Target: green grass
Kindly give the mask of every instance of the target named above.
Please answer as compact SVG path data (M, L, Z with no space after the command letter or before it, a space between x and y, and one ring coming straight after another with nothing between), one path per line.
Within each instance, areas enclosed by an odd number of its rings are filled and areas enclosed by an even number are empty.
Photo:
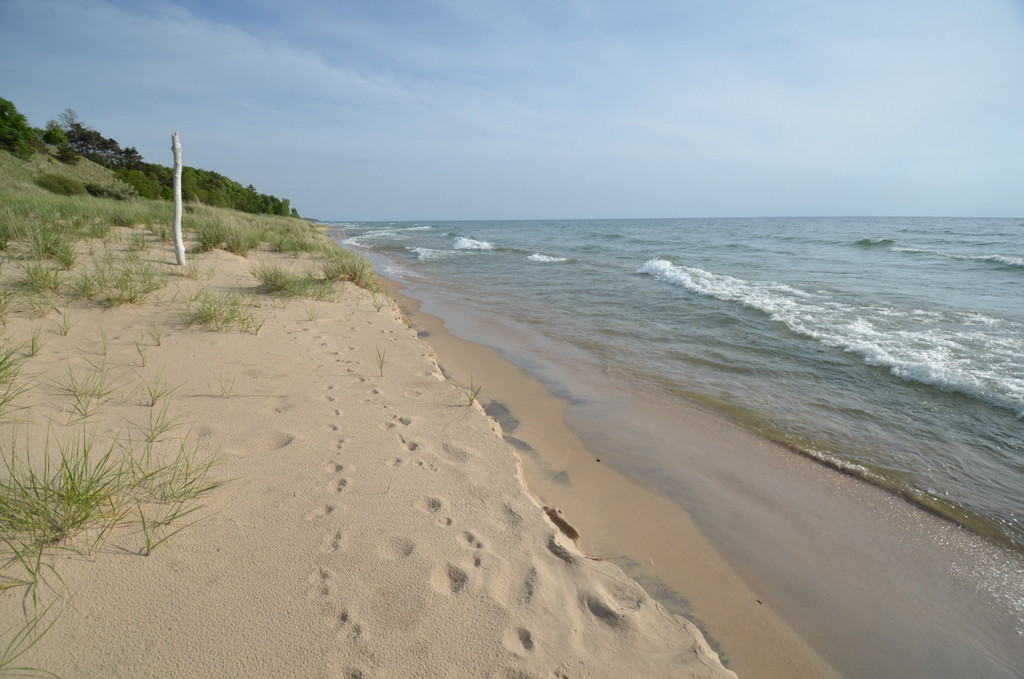
M20 355L19 347L8 341L3 341L0 345L0 421L6 419L9 414L24 409L25 405L19 402L20 397L29 389L28 383L20 379L20 375L25 359Z
M22 288L32 293L44 295L60 292L63 281L61 271L45 261L26 261L21 263L22 276L19 282Z
M479 394L482 388L480 385L476 385L472 374L472 370L470 370L470 387L463 389L467 399L467 405L472 406L478 399Z
M333 282L347 281L374 292L379 291L379 286L374 278L371 264L366 258L354 252L330 245L322 250L324 258L320 264L322 276L326 280Z
M68 381L65 389L74 399L71 409L73 415L70 423L81 421L92 416L113 399L113 395L119 385L114 382L105 363L90 364L90 369L81 373L75 373L69 367L68 376Z
M88 529L95 535L92 549L127 512L124 499L129 493L130 480L114 444L97 451L95 441L83 431L78 436L57 446L57 455L43 455L43 469L36 471L27 452L20 452L14 447L3 461L5 477L0 486L0 530L8 543L16 541L24 548L53 546Z
M182 320L188 328L197 325L216 331L226 331L235 329L243 333L258 334L263 322L256 313L259 303L235 293L215 293L204 289L187 302L187 308L181 315Z
M283 294L290 297L305 298L320 300L330 300L334 294L333 281L317 278L312 272L296 272L278 264L262 262L254 266L251 270L253 274L260 283L261 290L270 294Z
M12 443L10 452L2 459L3 473L0 483L0 555L23 567L20 575L4 574L5 586L35 585L46 571L44 551L58 547L91 554L102 546L116 527L138 527L143 534L140 552L147 555L163 542L197 519L196 512L202 508L199 500L222 484L210 475L217 460L199 455L197 447L186 438L168 463L158 462L151 445L140 446L121 436L101 446L94 435L82 427L67 439L39 452L24 450ZM172 527L188 517L189 523Z

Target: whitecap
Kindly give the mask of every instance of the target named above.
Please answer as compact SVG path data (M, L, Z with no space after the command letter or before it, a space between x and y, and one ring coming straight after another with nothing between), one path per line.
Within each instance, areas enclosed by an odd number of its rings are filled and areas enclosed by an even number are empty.
M458 253L446 250L440 250L422 247L411 247L406 249L414 253L419 261L426 261L446 259L451 257Z
M548 256L539 253L535 253L527 257L528 260L533 262L550 263L559 263L569 261L565 258Z
M453 247L457 250L490 250L494 249L494 245L488 242L464 237L456 237Z

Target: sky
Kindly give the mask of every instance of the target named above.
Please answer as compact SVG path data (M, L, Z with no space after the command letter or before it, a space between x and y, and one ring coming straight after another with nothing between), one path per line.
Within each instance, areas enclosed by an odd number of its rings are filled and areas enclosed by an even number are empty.
M180 132L184 164L213 171L291 202L303 216L327 220L426 220L804 216L1024 216L1024 0L334 0L0 0L0 94L39 128L71 107L84 124L138 151L150 162L171 166L170 133Z

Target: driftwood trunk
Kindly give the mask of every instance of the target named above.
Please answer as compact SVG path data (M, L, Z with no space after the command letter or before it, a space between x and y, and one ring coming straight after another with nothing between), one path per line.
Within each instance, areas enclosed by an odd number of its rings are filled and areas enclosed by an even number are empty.
M173 173L173 229L176 261L178 265L185 265L186 262L182 231L182 193L181 182L182 178L181 147L176 130L172 135L172 148L174 160Z

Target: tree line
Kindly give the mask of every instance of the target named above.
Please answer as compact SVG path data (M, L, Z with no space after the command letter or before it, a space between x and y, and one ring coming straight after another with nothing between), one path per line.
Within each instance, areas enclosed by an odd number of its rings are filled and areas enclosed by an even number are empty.
M55 150L56 159L66 163L74 163L83 157L111 170L141 197L149 199L171 199L174 173L170 167L146 162L134 147L122 147L120 143L83 124L73 109L67 109L43 128L32 128L11 101L0 98L0 146L24 158L37 151ZM185 200L257 214L267 214L299 217L297 210L291 208L289 200L258 192L251 184L245 187L219 173L185 166L182 170L182 193Z

